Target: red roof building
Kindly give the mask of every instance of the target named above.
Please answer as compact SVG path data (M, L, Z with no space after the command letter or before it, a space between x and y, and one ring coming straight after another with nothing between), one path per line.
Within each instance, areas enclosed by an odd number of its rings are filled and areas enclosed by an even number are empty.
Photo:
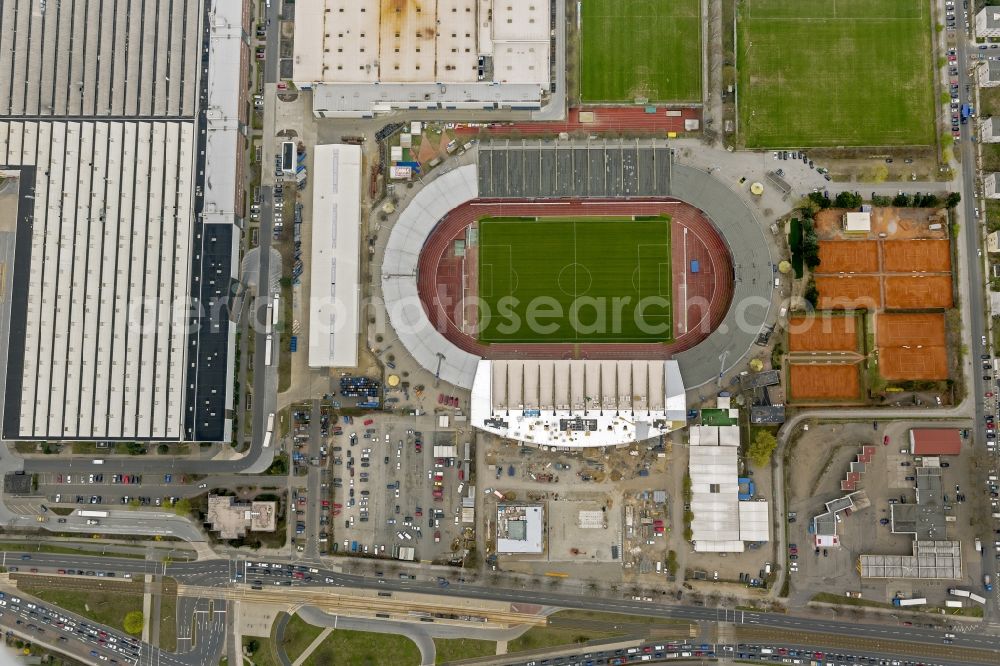
M961 448L961 439L959 430L952 428L927 428L923 429L910 429L910 452L914 455L959 455Z

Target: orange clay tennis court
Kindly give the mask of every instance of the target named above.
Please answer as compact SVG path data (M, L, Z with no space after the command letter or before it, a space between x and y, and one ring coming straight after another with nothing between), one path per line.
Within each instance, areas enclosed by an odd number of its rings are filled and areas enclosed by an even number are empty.
M952 283L950 275L921 277L915 276L885 276L886 308L908 309L951 308L953 304ZM817 279L817 288L820 281Z
M879 371L884 378L890 380L945 380L949 378L946 348L941 346L917 347L892 347L880 349L879 360Z
M951 272L951 256L949 240L939 240L921 239L919 240L885 241L883 246L884 256L884 271L889 272Z
M946 342L944 313L882 313L877 316L878 345L882 348L890 347L919 346L925 347L944 346Z
M856 318L851 316L819 316L803 317L792 317L788 322L789 342L789 348L790 352L809 351L854 351L857 347L857 333Z
M854 276L848 277L816 276L815 285L819 293L819 299L817 305L818 309L865 309L874 310L881 307L880 278L876 276Z
M820 241L819 246L820 263L813 273L874 273L878 271L878 246L876 241Z
M808 365L804 364L791 364L790 369L790 375L791 397L796 400L831 399L835 398L844 399L857 399L860 394L860 387L859 366L846 364Z

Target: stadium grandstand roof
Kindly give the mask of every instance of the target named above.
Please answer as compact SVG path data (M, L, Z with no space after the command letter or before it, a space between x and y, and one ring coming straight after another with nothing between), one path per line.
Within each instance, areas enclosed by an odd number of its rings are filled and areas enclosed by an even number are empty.
M503 437L536 444L573 448L620 445L652 438L684 425L686 414L685 390L675 361L481 360L478 365L472 389L471 419L474 426Z

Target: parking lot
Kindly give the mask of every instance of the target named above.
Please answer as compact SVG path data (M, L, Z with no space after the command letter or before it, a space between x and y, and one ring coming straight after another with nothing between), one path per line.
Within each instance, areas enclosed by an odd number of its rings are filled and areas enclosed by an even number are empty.
M451 558L453 542L461 535L460 511L461 507L460 489L465 492L464 443L457 441L455 431L424 431L415 429L413 419L379 415L365 418L353 417L353 423L341 424L342 433L333 437L331 470L333 495L332 506L337 551L388 557L398 556L398 548L414 547L416 559L442 561ZM456 447L457 458L434 458L435 445Z

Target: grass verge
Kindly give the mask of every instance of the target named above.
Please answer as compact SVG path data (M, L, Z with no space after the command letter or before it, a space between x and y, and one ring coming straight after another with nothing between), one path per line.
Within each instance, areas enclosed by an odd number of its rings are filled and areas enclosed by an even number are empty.
M360 664L367 666L415 666L420 663L420 654L416 645L408 638L396 635L345 630L336 630L328 636L304 662L304 666L354 666Z
M447 639L435 638L434 642L436 650L436 665L450 662L496 655L496 642L487 640L461 639Z
M297 615L293 615L286 626L281 645L289 661L294 662L324 629L307 623Z
M143 583L139 581L110 581L106 579L73 579L50 577L16 576L20 590L64 609L105 625L122 630L124 617L131 611L142 611Z

